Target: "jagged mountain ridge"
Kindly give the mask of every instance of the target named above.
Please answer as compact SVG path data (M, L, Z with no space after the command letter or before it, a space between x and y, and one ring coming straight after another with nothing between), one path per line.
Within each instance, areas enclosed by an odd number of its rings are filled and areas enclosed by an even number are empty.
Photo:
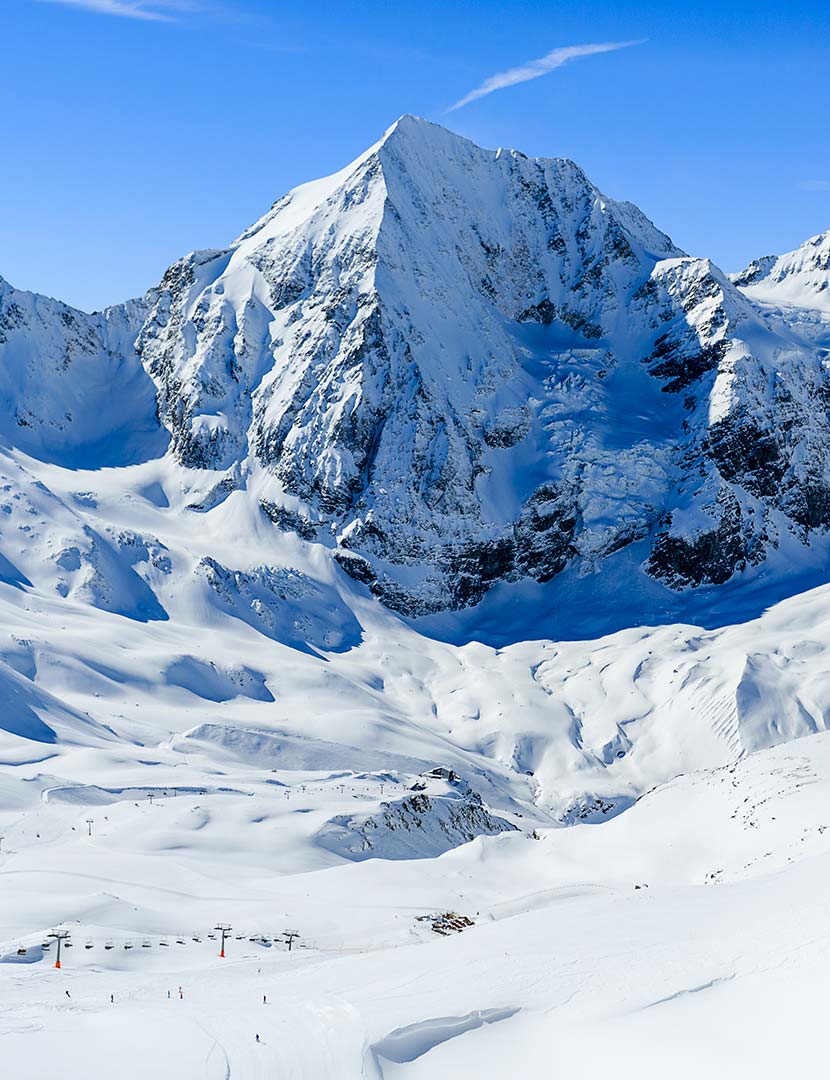
M770 319L709 261L687 257L633 206L605 198L572 162L485 150L428 122L406 116L358 160L334 176L294 189L225 251L196 252L177 262L144 300L79 320L89 342L82 354L115 356L145 401L151 379L172 456L185 469L216 477L192 508L207 512L234 491L248 488L271 523L330 548L340 565L393 608L414 615L474 604L497 580L550 579L571 564L589 570L632 541L647 541L644 571L674 588L724 582L791 537L803 544L830 522L828 390L821 349L795 325ZM50 314L59 333L40 382L60 388L64 363L66 310L58 304ZM47 403L26 422L45 430L55 423ZM120 351L109 346L112 325L119 326ZM111 428L86 441L112 443ZM1 318L8 327L10 300L4 295ZM11 331L33 339L29 325Z
M125 464L165 450L167 440L158 427L154 385L140 365L133 343L147 315L151 295L89 315L51 298L15 289L0 277L0 399L5 404L0 417L0 438L41 460L60 462L70 467L96 467Z
M830 313L830 229L810 238L796 249L781 256L768 255L754 261L741 272L733 276L733 281L750 297L763 303L799 307L816 308Z

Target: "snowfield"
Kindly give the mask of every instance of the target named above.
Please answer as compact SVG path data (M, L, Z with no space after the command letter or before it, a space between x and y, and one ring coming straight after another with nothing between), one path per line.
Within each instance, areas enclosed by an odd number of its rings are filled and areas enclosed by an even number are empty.
M236 523L230 541L208 515L172 513L178 494L163 462L123 471L36 470L60 507L83 505L97 535L153 535L156 558L126 544L101 607L78 581L66 595L20 584L3 587L3 767L0 782L0 934L3 1048L17 1078L43 1077L58 1059L66 1077L367 1076L511 1076L560 1068L586 1078L602 1065L629 1077L670 1069L679 1075L777 1076L794 1063L810 1076L820 1051L808 1014L818 1011L827 946L823 898L830 873L830 744L825 729L830 624L827 587L783 601L758 620L709 631L686 624L631 628L597 640L454 646L424 636L364 594L347 577L277 531L257 529L231 496L220 510ZM194 571L208 543L217 562L234 566L289 565L291 582L264 625L249 614L255 598L238 589L232 605ZM71 579L52 557L51 531L39 552L34 538L13 553L21 577ZM124 616L136 593L128 573L152 583L165 617ZM352 622L349 646L324 644L312 628ZM58 972L44 934L57 926L72 933ZM222 921L234 927L224 960L212 932ZM421 775L438 766L456 772L458 780ZM169 507L138 494L159 487ZM447 912L473 923L447 930ZM290 954L282 935L298 932Z
M563 1070L587 1078L603 1065L626 1077L649 1074L756 1076L815 1075L821 1056L820 993L828 952L824 898L830 866L830 742L820 733L718 770L690 774L651 792L629 811L601 824L479 838L434 858L347 862L326 857L313 838L318 820L350 804L370 805L380 796L377 779L277 773L290 797L245 773L237 776L246 791L162 792L150 803L140 789L113 794L107 803L76 790L77 801L43 803L7 825L2 867L4 892L3 1053L20 1078L47 1076L57 1056L64 1076L299 1076L366 1077L456 1075L502 1077ZM73 944L56 972L31 927L60 921L71 931ZM433 917L448 910L468 916L473 926L436 934ZM235 927L223 960L207 931L218 918ZM301 934L290 953L280 936L288 928Z
M572 163L486 150L407 117L347 170L292 192L225 251L188 255L144 298L92 316L0 283L0 1064L10 1080L174 1080L272 1077L389 1080L440 1077L774 1077L823 1075L823 992L830 956L825 900L830 882L830 590L827 568L827 234L729 279L707 261L684 256L632 206L604 198Z

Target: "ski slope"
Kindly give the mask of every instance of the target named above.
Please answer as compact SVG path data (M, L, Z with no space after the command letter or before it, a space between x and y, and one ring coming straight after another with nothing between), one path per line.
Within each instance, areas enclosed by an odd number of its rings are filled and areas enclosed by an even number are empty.
M649 1074L754 1076L814 1075L821 1052L820 995L804 991L820 985L829 958L824 899L830 871L830 736L818 734L715 771L690 774L653 790L630 810L607 823L482 837L432 859L329 860L308 841L315 817L378 797L376 781L351 780L342 792L327 779L279 774L291 797L242 792L173 795L83 803L83 792L47 800L5 833L3 862L4 918L20 932L3 942L3 1058L21 1080L44 1076L59 1062L62 1076L186 1077L424 1077L442 1075L500 1077L560 1071L587 1078L603 1066L626 1078ZM73 935L59 972L39 953L42 935L23 932L61 917ZM449 910L469 916L474 925L443 937L419 917ZM218 920L235 926L223 960L206 930ZM286 928L301 935L291 952L273 939ZM34 957L18 958L21 942ZM269 945L248 940L266 934Z

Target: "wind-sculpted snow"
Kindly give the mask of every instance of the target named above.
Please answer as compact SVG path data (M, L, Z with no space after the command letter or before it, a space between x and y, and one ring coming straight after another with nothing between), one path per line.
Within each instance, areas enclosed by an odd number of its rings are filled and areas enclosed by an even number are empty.
M134 568L139 563L152 561L154 566L168 573L164 555L140 539L128 534L108 539L85 526L80 544L69 543L59 549L53 557L60 576L55 587L59 595L141 621L166 619L167 615L149 585Z
M165 681L210 701L223 702L239 697L244 697L259 701L269 702L274 700L262 673L254 671L243 665L222 668L213 663L208 663L191 656L182 656L171 662L164 672Z
M113 733L90 717L72 709L19 673L6 662L0 661L0 697L3 701L0 716L0 765L16 765L28 759L26 744L94 745L114 739ZM27 748L36 761L40 755L31 747Z
M172 748L183 753L192 752L200 746L211 756L229 757L246 764L274 770L341 773L345 770L397 770L416 774L428 766L427 761L365 746L353 746L343 741L335 742L277 729L243 728L227 722L220 724L202 724L175 737Z

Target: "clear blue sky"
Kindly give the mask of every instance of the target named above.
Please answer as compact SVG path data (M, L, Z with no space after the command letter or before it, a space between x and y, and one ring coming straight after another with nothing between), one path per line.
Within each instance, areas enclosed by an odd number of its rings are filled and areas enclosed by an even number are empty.
M830 3L734 0L677 3L616 0L424 0L404 2L313 0L303 4L256 0L146 0L138 15L167 12L169 19L133 18L124 12L138 0L3 0L0 22L0 147L0 274L19 287L45 292L90 310L135 294L156 283L169 263L192 248L224 245L293 185L340 168L369 144L401 113L411 112L442 123L486 146L511 146L535 155L571 157L609 195L634 201L681 246L735 270L758 254L787 250L830 225ZM494 91L448 114L448 107L493 75L565 46L638 40L643 44L574 60L544 76Z

